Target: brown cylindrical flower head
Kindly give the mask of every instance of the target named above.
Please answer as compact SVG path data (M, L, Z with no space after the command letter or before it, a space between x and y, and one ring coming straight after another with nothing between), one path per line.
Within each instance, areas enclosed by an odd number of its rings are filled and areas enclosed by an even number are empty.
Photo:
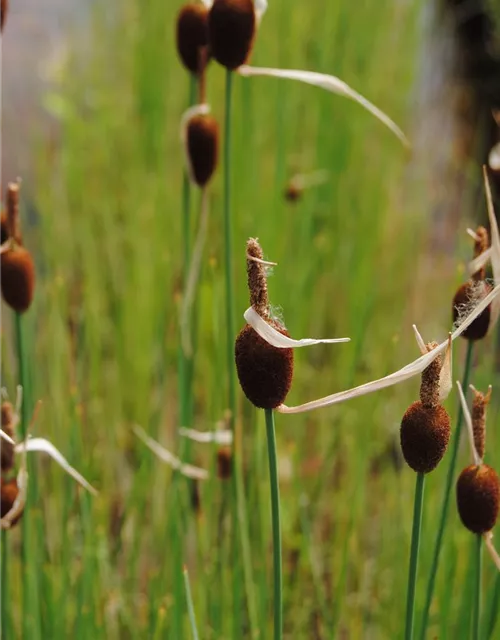
M15 478L8 480L0 479L1 493L1 505L0 509L2 519L11 510L18 495L19 491L17 481ZM12 526L17 523L22 515L22 511L11 523Z
M443 364L443 359L442 355L438 355L428 366L422 373L420 391L420 399L423 406L430 408L435 407L440 404L440 375ZM428 353L438 346L438 343L433 342L426 345Z
M453 299L452 310L453 322L456 323L463 314L465 310L469 310L473 304L478 302L490 292L492 288L489 284L485 282L485 268L482 267L474 273L468 281L459 287L455 294ZM485 337L489 329L491 312L489 305L480 316L464 331L462 335L465 339L472 340L479 340ZM480 226L475 230L474 258L482 254L489 246L489 234L485 227Z
M256 17L253 0L214 0L213 5L210 11L208 20L210 49L213 56L220 64L231 70L235 70L247 61L252 49L256 27Z
M486 410L491 397L491 386L486 394L484 394L474 388L474 396L472 408L472 423L475 448L480 459L484 459L485 449L486 425Z
M406 462L415 472L427 473L433 470L443 458L450 439L450 417L442 405L430 406L424 406L421 401L415 401L407 410L402 419L400 434L402 451Z
M223 480L229 479L232 475L233 458L232 451L231 447L227 446L219 448L217 452L217 473L219 478Z
M12 438L14 438L14 427L15 419L13 405L9 402L3 402L1 406L1 423L3 431ZM3 439L2 438L0 445L1 471L4 472L11 470L13 468L15 455L14 446L9 442Z
M8 9L8 0L1 0L0 15L0 30L3 31L4 25L6 20Z
M293 367L294 357L292 348L275 347L262 338L248 323L237 336L235 346L235 361L240 384L247 398L258 408L273 409L283 403L291 387L293 376ZM247 244L247 275L251 306L268 324L284 335L289 336L285 328L278 322L269 317L269 306L267 290L267 279L262 250L257 240L251 238Z
M17 312L25 312L31 304L34 292L35 272L34 264L31 255L24 247L13 244L13 246L1 254L1 286L3 298L8 305Z
M217 166L218 158L218 149L219 131L217 121L210 114L200 114L191 117L187 123L186 140L188 158L191 172L191 176L195 183L200 187L204 187L210 180Z
M177 18L176 32L177 50L180 58L185 67L193 74L197 74L202 71L201 67L208 61L208 9L202 4L190 3L181 8Z
M478 534L483 534L493 529L498 517L500 502L500 481L496 472L489 466L482 464L480 465L472 465L464 469L457 480L456 491L457 505L460 517L464 526L472 532Z

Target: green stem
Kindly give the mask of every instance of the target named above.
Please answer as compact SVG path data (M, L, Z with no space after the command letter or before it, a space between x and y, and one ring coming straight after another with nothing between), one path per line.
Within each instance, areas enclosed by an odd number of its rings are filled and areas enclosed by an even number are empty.
M488 627L488 635L486 636L488 639L493 638L499 611L500 611L500 573L497 573L494 590L491 599L490 611Z
M463 412L460 402L459 405L456 428L454 434L454 439L443 498L438 529L428 584L421 631L421 640L425 640L429 617L438 569L439 561L450 504L452 488L455 476L463 417ZM466 357L462 385L463 389L467 389L471 371L473 348L473 341L468 341Z
M479 640L480 636L480 626L481 604L481 593L482 571L482 535L476 535L476 541L475 550L476 554L475 563L475 576L474 595L473 618L473 629L472 636L473 640Z
M7 532L2 529L0 538L1 550L1 581L0 590L1 608L0 610L1 638L9 638L8 619L9 612L8 607L7 595L8 583L8 568L7 563L8 559Z
M22 314L15 312L15 335L18 365L18 383L22 388L23 398L20 409L20 439L25 440L28 424L27 413L27 395L28 391L27 386L27 371L25 357L22 320Z
M413 520L411 548L407 597L406 620L405 640L412 640L413 636L413 631L415 595L416 579L420 539L424 490L424 485L425 475L418 472L416 481Z
M228 377L228 407L231 413L230 418L232 428L234 428L236 407L235 384L234 345L235 336L234 325L233 302L232 253L231 194L231 121L232 99L232 72L227 69L226 74L225 107L225 129L224 152L224 229L225 263L226 312L226 342Z
M192 634L194 640L199 640L199 637L197 629L195 613L194 608L190 586L188 570L186 566L184 566L183 570L185 587L187 604L188 606L188 612Z
M274 414L272 410L265 409L269 461L270 483L271 493L273 552L274 594L274 640L281 640L283 623L282 616L282 562L281 541L280 508L276 442L274 419Z

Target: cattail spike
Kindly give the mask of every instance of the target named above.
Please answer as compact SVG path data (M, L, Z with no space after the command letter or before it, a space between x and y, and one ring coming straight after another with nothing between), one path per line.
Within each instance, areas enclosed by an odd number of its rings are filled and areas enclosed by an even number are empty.
M20 242L19 225L19 202L20 180L9 183L7 188L6 199L7 230L8 237Z
M481 460L484 458L485 450L486 422L486 409L491 397L491 393L492 387L490 386L486 394L484 394L470 385L470 387L474 394L472 409L472 421L474 444L477 452Z
M426 367L422 373L420 391L420 400L423 406L428 408L438 406L440 403L440 375L443 364L443 356L440 354ZM426 352L430 352L434 349L439 346L437 342L433 342L426 344Z
M269 316L269 303L267 285L267 275L265 265L263 258L263 252L257 239L251 238L247 241L247 271L248 287L250 295L250 304L261 317L265 319Z

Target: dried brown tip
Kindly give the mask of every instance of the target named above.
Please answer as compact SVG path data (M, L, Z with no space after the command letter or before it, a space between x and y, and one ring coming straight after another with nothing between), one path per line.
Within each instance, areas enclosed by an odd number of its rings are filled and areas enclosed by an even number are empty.
M491 397L491 386L486 394L473 389L474 396L471 415L472 415L472 422L475 448L480 458L484 459L485 449L486 423L486 410Z
M17 242L21 243L21 240L19 226L19 198L20 182L10 182L7 187L6 200L7 233L9 238L13 238Z
M440 353L422 373L420 391L420 400L423 406L430 408L438 406L440 403L440 374L443 364L443 357ZM438 342L433 342L426 344L427 351L429 352L438 346Z
M218 449L217 454L217 471L218 477L222 480L229 479L232 475L233 458L232 451L231 447L227 446Z
M293 372L293 349L287 348L278 348L271 345L257 334L257 333L250 325L246 325L237 336L235 347L235 359L238 376L241 387L246 396L256 407L266 409L274 409L284 402L292 384ZM277 330L288 337L288 332L276 322L269 319L268 322Z
M14 438L14 431L15 415L13 405L9 402L3 402L1 406L1 423L3 431L12 438ZM15 456L14 447L11 443L3 439L0 441L0 457L1 471L4 472L11 470L14 466L14 460Z
M1 0L0 12L0 30L3 31L4 25L6 20L8 9L8 0Z
M11 510L18 495L19 491L17 480L14 478L10 480L5 480L1 477L0 481L1 491L1 500L0 515L2 519ZM19 520L22 515L22 511L12 522L10 526L14 526Z
M208 182L212 176L216 168L218 159L218 146L219 134L218 125L215 118L209 115L197 115L190 118L187 127L187 151L193 179L199 187L204 187Z
M479 226L475 232L476 237L474 247L474 259L480 255L489 248L490 243L489 239L489 235L487 229L483 226ZM484 279L484 273L483 276L481 279Z
M453 299L453 323L456 324L459 318L463 315L464 309L470 309L472 302L483 298L491 291L492 287L488 283L479 281L470 280L460 286ZM490 323L491 311L491 304L478 316L462 334L463 338L473 341L482 339L487 335Z
M236 69L246 62L251 52L256 28L256 18L253 0L214 0L208 19L209 37L210 46L213 57L222 65L231 70Z
M6 303L17 312L25 312L31 304L34 292L35 273L34 264L31 255L26 249L18 245L10 248L1 255L1 285L2 295Z
M177 50L180 58L185 67L193 74L197 74L201 71L208 61L209 57L207 50L208 44L208 9L202 4L193 4L186 4L180 11L177 18L176 33Z
M457 480L456 491L457 507L462 522L467 529L476 534L483 534L489 532L494 526L498 517L500 502L500 481L496 472L489 466L482 464L478 465L472 465L464 469Z
M421 401L415 401L407 410L402 419L400 434L402 451L406 462L416 472L428 473L436 467L444 456L450 437L450 418L442 405L432 406L424 406Z
M247 243L247 279L250 296L250 304L262 318L267 319L269 312L269 305L267 285L267 278L266 267L263 263L263 252L256 238L250 238Z

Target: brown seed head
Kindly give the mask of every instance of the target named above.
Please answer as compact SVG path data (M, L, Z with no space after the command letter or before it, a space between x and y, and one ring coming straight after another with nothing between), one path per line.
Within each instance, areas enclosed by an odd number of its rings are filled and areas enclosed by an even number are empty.
M491 397L491 386L486 394L483 393L474 389L474 396L472 410L472 422L475 448L480 458L484 459L485 449L486 423L486 410Z
M187 125L187 151L193 179L199 187L204 187L208 182L212 176L216 168L218 159L218 144L219 134L218 125L215 119L209 115L196 115L191 118Z
M4 25L6 20L8 9L8 0L1 0L0 15L0 30L3 31Z
M476 281L470 280L460 286L453 299L453 321L455 325L459 318L463 315L464 309L470 309L471 303L486 296L491 290L491 285L483 281ZM472 341L479 340L485 337L489 329L491 310L490 311L491 304L480 314L462 334L462 337Z
M31 304L33 298L34 290L35 273L34 264L31 255L26 249L21 246L14 246L1 254L1 287L4 300L10 306L17 312L25 312Z
M8 232L7 215L5 211L2 211L1 216L1 238L0 243L2 244L6 242L9 236Z
M498 517L500 502L500 481L496 472L489 466L482 464L478 465L472 465L464 469L457 480L456 490L457 506L460 517L464 526L472 532L478 534L482 534L492 530Z
M217 454L217 467L218 477L223 480L229 479L232 475L232 467L233 461L232 450L230 446L226 446L218 449Z
M19 492L17 481L15 478L8 480L0 479L1 493L1 505L0 510L2 518L8 513L13 506ZM17 518L12 521L12 526L16 524L22 515L22 512Z
M450 438L450 418L442 405L432 406L424 406L421 401L415 401L407 410L402 419L400 434L402 451L406 462L416 472L428 473L436 467L444 455Z
M179 12L177 21L176 30L177 51L182 62L187 69L193 74L197 74L201 71L200 66L204 66L203 62L208 62L208 56L206 55L208 43L208 9L201 3L199 4L187 4Z
M209 14L208 22L210 47L213 56L220 64L231 70L238 69L248 58L252 49L256 26L256 19L253 0L215 0Z
M12 438L14 438L14 430L15 416L13 407L10 402L3 402L1 406L1 422L3 431ZM1 469L3 473L12 469L14 465L14 456L15 458L14 446L10 443L2 439L0 443L0 451Z
M269 305L267 285L267 275L265 265L261 262L263 259L263 252L256 238L250 238L247 243L247 277L248 287L250 294L250 304L262 318L267 319L269 312Z
M443 364L443 358L440 353L422 373L420 391L420 401L424 407L437 407L440 403L440 388L440 374ZM431 342L426 345L428 353L438 346L438 342Z
M274 409L284 402L291 386L293 375L293 348L278 348L271 345L257 334L257 333L250 325L246 325L237 336L235 347L235 358L237 371L240 384L247 398L258 408ZM288 332L275 321L268 320L269 324L288 337Z

